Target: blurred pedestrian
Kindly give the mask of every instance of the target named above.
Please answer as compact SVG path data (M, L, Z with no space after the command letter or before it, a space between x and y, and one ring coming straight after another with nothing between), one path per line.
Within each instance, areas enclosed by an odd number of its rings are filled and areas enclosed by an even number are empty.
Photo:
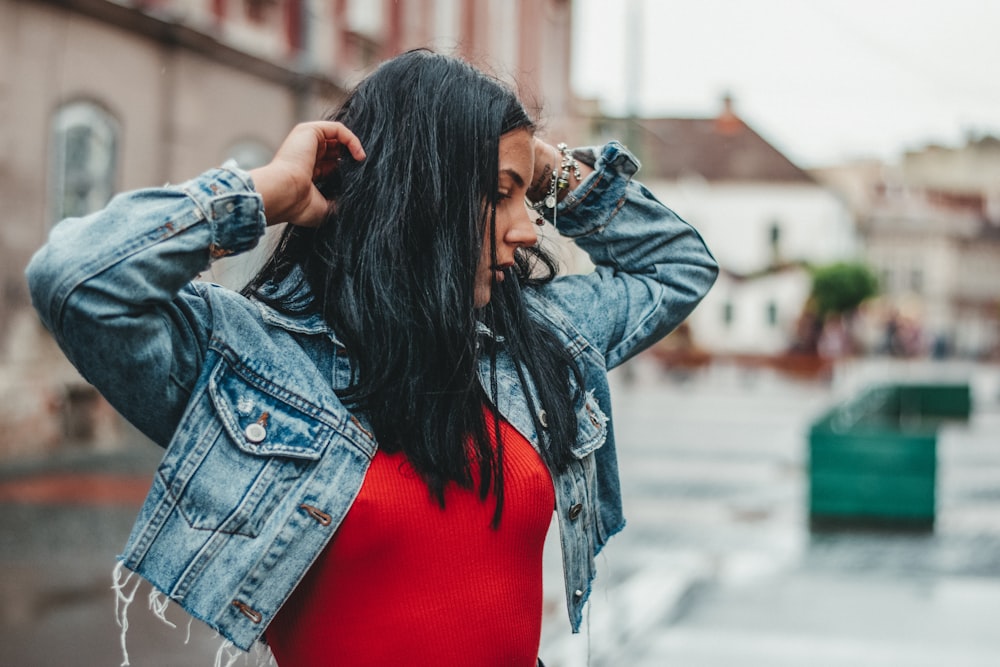
M61 222L27 269L34 304L70 359L122 414L167 449L120 562L243 651L266 639L279 665L535 665L542 614L542 547L554 507L559 519L569 618L578 631L594 572L594 556L623 525L606 373L671 330L689 314L714 281L717 266L697 233L631 178L639 166L620 143L574 151L537 139L532 121L508 87L459 60L418 50L386 62L358 86L330 119L296 126L268 165L246 172L229 163L182 184L122 194L95 215ZM274 254L241 294L196 280L213 259L246 251L257 243L267 224L288 223ZM597 269L588 275L556 276L556 263L537 243L542 216L589 254Z

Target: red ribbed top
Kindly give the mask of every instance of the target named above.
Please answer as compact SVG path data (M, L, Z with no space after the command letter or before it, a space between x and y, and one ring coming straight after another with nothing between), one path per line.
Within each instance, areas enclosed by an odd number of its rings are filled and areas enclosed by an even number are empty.
M542 552L555 501L549 472L529 442L505 421L501 421L501 436L504 443L505 502L499 529L491 528L495 497L480 500L478 491L451 484L445 490L445 509L441 508L402 454L376 453L359 494L333 539L268 628L267 638L279 667L348 667L397 665L439 667L446 665L529 667L536 665L542 614Z

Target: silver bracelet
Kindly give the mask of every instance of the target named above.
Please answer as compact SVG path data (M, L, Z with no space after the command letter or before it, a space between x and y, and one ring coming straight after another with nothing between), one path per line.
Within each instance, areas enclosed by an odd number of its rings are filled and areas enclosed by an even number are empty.
M582 180L579 164L572 154L567 144L561 142L556 147L562 157L560 168L552 171L551 176L549 191L544 200L537 202L532 206L537 212L541 213L543 207L553 210L553 223L555 215L555 209L558 202L558 195L560 191L569 188L569 177L571 172L578 181Z

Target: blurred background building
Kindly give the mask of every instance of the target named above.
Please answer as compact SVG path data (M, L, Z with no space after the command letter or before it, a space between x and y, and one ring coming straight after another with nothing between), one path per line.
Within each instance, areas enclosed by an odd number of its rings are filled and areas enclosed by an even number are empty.
M0 0L0 241L0 458L40 453L68 442L113 443L114 415L68 365L31 310L23 277L25 265L58 219L100 209L115 192L186 179L232 157L247 169L265 163L295 122L316 118L337 105L347 89L381 60L406 49L427 46L468 59L515 84L529 107L544 108L548 131L568 136L571 4L566 0L479 1L473 0L173 0ZM238 282L240 269L221 266L219 278Z
M863 241L864 257L879 278L880 295L867 306L868 330L864 335L867 350L902 356L931 355L937 357L956 355L966 358L996 359L1000 348L1000 138L972 134L961 147L930 146L905 153L898 164L856 163L816 171L817 178L842 195L850 208Z
M897 165L870 161L810 170L800 168L740 116L738 100L726 94L717 114L704 117L605 117L594 100L578 99L570 87L574 2L557 0L0 0L0 462L69 446L114 447L118 417L66 362L31 310L22 271L57 220L101 208L114 192L185 179L232 157L247 169L266 162L292 125L333 109L353 84L384 59L409 48L426 47L464 57L515 85L529 109L540 112L544 136L596 144L610 137L623 138L644 163L642 180L655 194L701 230L724 269L718 284L688 323L653 352L665 367L699 367L720 359L780 365L795 352L821 371L842 356L875 354L996 359L1000 345L1000 139L970 135L965 146L911 151ZM878 279L878 294L832 311L817 310L815 271L835 264L865 267ZM235 286L248 276L247 262L225 260L206 277ZM567 257L569 269L581 267L576 258Z
M772 355L784 352L810 291L809 265L856 258L859 250L849 209L837 195L783 155L737 115L733 98L724 96L718 116L703 118L600 119L598 133L608 136L633 136L643 165L642 181L653 193L677 211L700 231L723 268L718 282L689 321L700 345L716 355L740 354Z

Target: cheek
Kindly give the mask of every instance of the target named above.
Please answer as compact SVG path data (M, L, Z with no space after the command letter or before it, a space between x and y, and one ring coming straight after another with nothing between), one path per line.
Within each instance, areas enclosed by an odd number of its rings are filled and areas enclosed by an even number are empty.
M490 263L492 250L492 242L489 236L488 236L483 239L483 241L480 252L480 257L479 264L480 268Z

